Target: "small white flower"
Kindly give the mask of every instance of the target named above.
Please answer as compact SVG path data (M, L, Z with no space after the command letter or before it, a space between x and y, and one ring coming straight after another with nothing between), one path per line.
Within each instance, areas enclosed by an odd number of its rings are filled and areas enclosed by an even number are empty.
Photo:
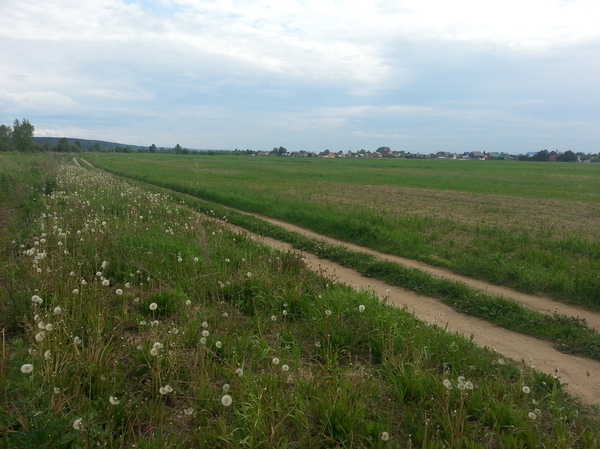
M207 341L205 337L203 337L200 339L200 343L203 345L206 345L206 341Z
M250 273L249 271L247 274L247 277L251 277L252 275L251 271Z
M359 305L358 309L360 313L364 312L365 308L365 306L363 305Z
M277 320L277 316L273 315L272 314L271 319L272 321L276 321Z
M45 323L43 321L39 321L37 325L38 328L44 330L45 330Z
M78 430L82 430L83 426L82 422L82 418L79 418L75 420L72 425L73 429Z
M380 436L381 440L384 441L388 441L390 438L390 436L388 432L382 432Z
M231 405L232 403L232 398L231 396L226 394L221 398L221 402L223 406L227 407Z
M108 263L107 261L103 261L101 265L102 269L106 269L108 267Z
M168 384L163 387L160 387L159 391L161 395L165 395L170 393L173 392L173 388Z
M198 262L199 260L199 258L198 257L194 257L193 260L194 262Z
M157 303L154 302L149 305L149 309L153 311L157 309L158 307Z
M189 300L189 299L185 301L185 305L189 307L189 305L190 307L192 303L191 300Z
M158 354L158 350L155 348L151 348L150 351L150 355L155 356L159 355Z
M109 399L110 404L114 406L114 405L118 405L120 404L120 400L119 400L114 396L110 396Z
M32 364L23 364L21 367L21 372L24 374L29 374L34 371L33 370L34 368Z
M222 317L227 318L228 317L228 313L227 312L223 312L222 315Z

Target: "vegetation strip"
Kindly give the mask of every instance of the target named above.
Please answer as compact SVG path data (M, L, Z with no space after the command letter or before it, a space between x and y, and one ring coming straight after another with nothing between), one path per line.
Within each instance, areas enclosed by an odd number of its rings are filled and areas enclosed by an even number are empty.
M422 295L438 298L458 312L484 319L498 326L551 342L558 351L575 355L600 360L600 333L588 326L584 320L559 314L548 315L528 309L514 301L486 294L470 288L462 283L448 280L439 279L420 270L407 268L392 262L378 260L372 255L360 252L352 251L340 246L332 245L291 232L248 214L197 198L191 199L189 195L180 193L172 189L166 189L175 198L184 202L198 211L213 217L221 217L229 222L255 233L287 242L295 248L335 262L341 265L355 270L365 276L375 278Z

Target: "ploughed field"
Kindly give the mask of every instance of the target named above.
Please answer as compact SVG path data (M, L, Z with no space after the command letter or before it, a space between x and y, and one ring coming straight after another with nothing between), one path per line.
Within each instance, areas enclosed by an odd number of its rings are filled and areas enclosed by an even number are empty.
M230 156L172 155L90 154L85 157L95 165L114 173L166 187L210 201L275 218L311 229L319 233L388 253L403 256L446 268L458 273L596 310L600 309L600 230L597 225L600 219L600 168L595 164L575 164L493 161L413 160L380 159L376 160Z

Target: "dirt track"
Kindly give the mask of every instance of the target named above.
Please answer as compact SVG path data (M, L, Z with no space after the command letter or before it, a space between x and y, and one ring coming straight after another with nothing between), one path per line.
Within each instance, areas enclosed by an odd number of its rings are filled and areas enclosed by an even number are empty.
M539 340L495 326L484 320L460 314L436 299L416 294L371 278L364 277L355 271L307 253L302 253L310 269L323 273L330 278L358 289L373 292L380 298L395 306L403 307L423 321L444 327L450 332L456 332L473 339L480 346L491 348L506 357L533 367L540 371L559 376L561 381L568 384L567 389L584 403L592 405L600 403L600 362L562 353L554 349L551 343ZM454 274L448 271L411 260L379 253L368 249L329 238L290 224L260 216L260 218L295 232L333 244L345 246L355 251L362 251L407 266L420 269L438 277L456 280L487 293L512 299L528 307L544 313L555 313L584 318L590 326L600 330L600 315L560 303L547 298L524 294L513 290ZM255 239L271 247L285 251L297 251L288 244L270 238L254 235ZM238 232L249 233L241 228L225 224Z

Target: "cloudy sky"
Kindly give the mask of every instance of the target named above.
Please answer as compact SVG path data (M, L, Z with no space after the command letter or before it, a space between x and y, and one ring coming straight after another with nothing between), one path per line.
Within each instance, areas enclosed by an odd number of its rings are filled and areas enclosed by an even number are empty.
M283 145L289 150L374 150L380 146L420 153L443 151L503 151L515 153L553 149L600 153L600 2L596 0L382 0L0 0L0 123L9 125L17 118L27 118L35 127L37 136L62 136L171 147L268 150Z

